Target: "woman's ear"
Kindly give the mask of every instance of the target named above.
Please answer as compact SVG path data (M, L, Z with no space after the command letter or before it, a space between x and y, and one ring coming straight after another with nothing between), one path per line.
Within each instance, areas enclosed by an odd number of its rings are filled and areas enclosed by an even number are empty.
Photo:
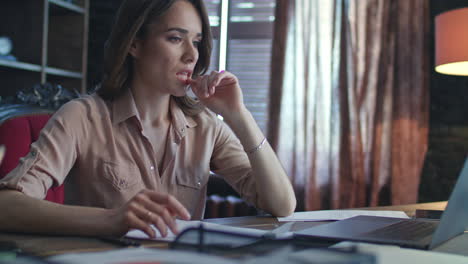
M140 43L139 39L135 38L134 38L131 44L129 51L130 55L134 58L138 58L139 49Z

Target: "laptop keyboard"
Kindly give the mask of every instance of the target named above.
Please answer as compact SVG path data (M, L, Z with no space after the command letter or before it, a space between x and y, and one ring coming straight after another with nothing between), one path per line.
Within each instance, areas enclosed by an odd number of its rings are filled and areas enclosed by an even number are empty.
M432 234L438 225L437 221L432 222L428 221L414 221L411 220L407 221L403 221L378 229L372 231L361 235L361 237L372 238L383 238L388 239L399 240L416 241L421 239Z

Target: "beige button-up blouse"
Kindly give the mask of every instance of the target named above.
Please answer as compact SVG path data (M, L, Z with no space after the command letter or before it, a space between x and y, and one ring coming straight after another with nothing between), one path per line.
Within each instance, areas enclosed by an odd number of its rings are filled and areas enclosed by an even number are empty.
M42 131L38 140L32 144L30 153L20 160L20 164L0 182L0 188L15 189L33 197L43 199L51 186L65 183L65 199L67 204L72 204L108 208L114 208L122 205L144 188L173 194L188 210L194 219L201 219L204 213L206 193L206 185L211 171L221 175L249 202L255 204L257 199L255 184L255 180L251 175L251 166L241 144L230 128L213 114L206 110L195 116L186 116L172 99L170 105L171 124L167 141L156 142L156 144L165 144L165 148L153 148L147 136L151 131L144 131L131 91L128 91L125 95L111 102L105 101L99 96L95 94L76 99L64 105L49 121ZM161 169L157 168L156 158L157 154L164 155ZM165 153L154 153L154 149L162 149Z

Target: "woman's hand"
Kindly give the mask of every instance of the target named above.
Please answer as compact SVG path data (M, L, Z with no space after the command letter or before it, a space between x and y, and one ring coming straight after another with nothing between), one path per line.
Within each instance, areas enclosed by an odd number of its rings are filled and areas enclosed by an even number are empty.
M225 117L231 113L236 113L241 111L244 107L242 91L239 85L237 77L231 73L226 71L216 72L218 71L212 71L210 75L199 76L198 78L189 81L192 90L202 103L212 111Z
M5 147L4 145L0 145L0 163L1 165L5 152Z
M156 231L150 226L153 225L158 229L160 234L164 237L168 234L168 227L174 234L178 234L175 218L179 217L184 220L190 220L190 215L184 206L171 195L148 190L143 190L135 196L123 206L113 211L112 218L117 221L116 227L118 228L117 233L120 235L124 234L132 229L139 229L146 233L149 237L153 238L156 237Z

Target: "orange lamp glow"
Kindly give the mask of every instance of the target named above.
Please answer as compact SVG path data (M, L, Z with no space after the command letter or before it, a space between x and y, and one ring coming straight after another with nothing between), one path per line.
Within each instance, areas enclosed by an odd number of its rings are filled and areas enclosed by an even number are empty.
M442 13L435 18L435 57L436 71L443 74L468 76L468 7L466 8L456 9Z

